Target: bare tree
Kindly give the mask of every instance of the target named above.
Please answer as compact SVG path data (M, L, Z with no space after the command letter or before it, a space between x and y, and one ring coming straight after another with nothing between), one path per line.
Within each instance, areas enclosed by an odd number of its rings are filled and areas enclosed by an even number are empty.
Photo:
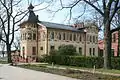
M24 10L23 11L24 7L22 3L23 2L25 2L25 0L0 0L0 23L1 21L0 26L1 31L0 36L0 40L4 42L6 44L6 48L8 56L8 62L11 63L11 47L13 43L14 45L13 41L14 43L15 32L19 30L19 27L17 27L18 23L22 20L23 20L24 17L28 14L28 10ZM46 5L46 6L36 10L35 11L43 10L47 8L48 7L50 6L48 5ZM39 2L41 3L34 6L38 6L44 3L45 2ZM17 47L19 44L18 42L18 44Z
M101 15L103 19L102 22L103 22L104 34L104 68L107 69L111 68L111 34L115 31L119 30L120 28L118 25L117 27L113 29L111 26L112 21L117 12L120 8L119 1L120 3L120 0L73 0L65 1L67 0L62 1L64 0L58 0L60 1L55 0L54 2L53 0L53 4L55 4L56 5L55 8L52 9L58 9L53 11L54 13L54 14L62 10L69 9L69 19L71 20L72 17L74 12L76 7L78 8L80 9L76 9L76 10L80 10L81 8L79 8L81 5L85 6L84 7L83 9L86 11L83 12L87 12L88 9L89 12L94 9L95 10L100 14L98 15ZM87 9L85 8L86 4L88 7ZM82 16L81 13L80 16ZM56 4L54 3L56 2ZM74 8L74 11L73 10Z
M16 25L25 17L28 12L25 10L26 11L21 11L20 6L19 4L23 1L21 0L0 0L1 7L0 5L1 9L0 11L1 11L0 15L1 13L0 17L1 25L0 26L2 29L2 37L0 37L0 40L4 42L6 44L6 48L8 56L8 62L11 63L11 46L14 40L14 35L15 31L19 30L19 28L16 28Z

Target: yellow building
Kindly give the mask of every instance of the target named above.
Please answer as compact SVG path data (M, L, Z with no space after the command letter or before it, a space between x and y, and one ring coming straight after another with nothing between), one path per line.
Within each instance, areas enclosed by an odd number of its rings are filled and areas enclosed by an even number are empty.
M34 7L30 4L29 8L28 6L29 12L28 20L20 24L21 38L21 51L20 55L25 58L30 57L34 59L36 59L36 57L40 57L40 56L45 54L49 54L49 53L51 49L55 49L57 50L59 46L65 44L63 45L68 45L70 44L75 46L76 47L76 51L82 55L87 56L98 56L98 31L97 26L91 23L85 24L81 26L81 24L73 25L74 26L68 25L60 24L48 22L40 21L38 20L38 16L36 16L33 10Z

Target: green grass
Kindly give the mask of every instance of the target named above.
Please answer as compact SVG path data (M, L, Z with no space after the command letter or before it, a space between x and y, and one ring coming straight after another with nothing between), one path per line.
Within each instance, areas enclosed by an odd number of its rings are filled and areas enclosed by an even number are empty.
M9 62L5 61L0 60L0 64L7 64Z
M116 74L120 74L120 70L116 70L114 69L110 70L104 69L97 69L97 71L101 72L112 73Z

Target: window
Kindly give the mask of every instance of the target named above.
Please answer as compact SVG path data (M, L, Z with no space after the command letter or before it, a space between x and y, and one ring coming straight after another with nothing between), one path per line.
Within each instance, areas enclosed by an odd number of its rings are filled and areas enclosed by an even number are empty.
M29 32L27 37L29 41L30 39L31 41L32 36L31 32L30 34Z
M92 51L91 48L89 48L89 52L90 56Z
M33 40L36 40L36 35L37 34L33 33Z
M67 36L67 40L69 40L69 34L68 32L66 38Z
M92 36L90 36L90 42L92 42Z
M93 36L93 43L95 43L95 36Z
M103 57L103 51L104 50L100 49L98 55L101 57Z
M76 34L74 34L74 41L76 41Z
M43 50L43 47L40 47L40 50Z
M36 47L32 47L32 55L36 55Z
M82 55L82 49L83 48L79 47L79 54Z
M63 33L63 40L65 40L65 33Z
M51 39L54 39L54 32L51 32Z
M49 47L52 49L50 50L54 50L54 46Z
M81 34L79 36L79 41L81 42L82 41Z
M98 43L98 37L96 35L96 43Z
M25 34L25 41L26 39L26 32Z
M95 54L95 48L93 48L93 57Z
M38 38L40 41L40 32L38 32Z
M22 39L22 33L21 35L21 41Z
M23 58L25 58L25 47L22 47L23 53Z
M59 33L59 40L61 40L61 33Z
M42 34L42 40L45 40L46 35L44 31ZM52 38L54 39L54 31L53 34Z
M33 25L35 29L36 27L35 23L34 25Z
M87 35L87 41L89 41L89 35Z
M72 41L72 34L70 34L70 41Z
M113 34L113 42L116 42L116 34Z
M23 34L23 41L24 39L24 32Z

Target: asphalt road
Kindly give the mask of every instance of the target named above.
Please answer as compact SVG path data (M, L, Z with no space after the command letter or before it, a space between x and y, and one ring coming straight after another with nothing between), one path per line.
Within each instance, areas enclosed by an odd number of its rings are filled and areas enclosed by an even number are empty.
M39 71L37 71L26 69L21 68L17 67L10 66L7 64L0 64L0 80L77 80L79 79L75 79L63 76L53 74L41 72Z

